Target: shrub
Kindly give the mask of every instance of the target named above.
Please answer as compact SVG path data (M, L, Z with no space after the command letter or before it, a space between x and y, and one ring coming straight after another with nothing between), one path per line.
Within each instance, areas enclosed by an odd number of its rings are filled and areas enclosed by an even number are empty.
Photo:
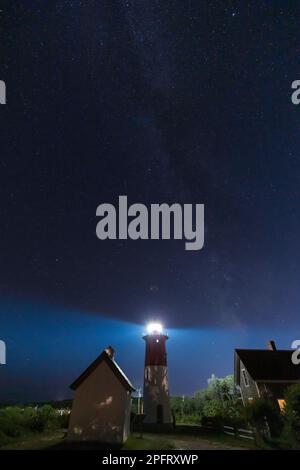
M184 416L180 415L179 414L176 418L176 423L179 424L195 424L199 425L200 423L200 419L199 415L195 414L185 414Z
M64 429L68 428L69 424L70 415L68 414L64 414L62 415L58 415L56 419L57 419L57 423L58 427Z
M2 446L9 443L12 440L2 431L4 430L0 429L0 446Z
M15 406L0 408L0 446L5 444L11 440L25 435L29 433L35 433L42 432L49 429L54 429L68 426L68 415L61 416L57 414L56 410L49 405L45 405L39 408L27 407L23 408Z
M246 420L250 422L256 429L259 435L264 438L269 438L270 434L275 437L280 435L282 428L282 420L279 408L276 403L264 398L258 398L248 403L245 407L245 416Z
M289 387L286 392L285 398L286 404L284 410L283 416L284 422L284 427L282 436L283 440L288 442L292 447L297 448L300 446L300 385L296 384Z
M203 415L206 417L213 417L222 416L223 412L223 406L221 401L216 399L212 399L206 401L203 408Z
M235 386L233 376L231 375L221 379L213 375L208 381L208 387L195 393L194 397L171 397L171 406L175 416L177 423L182 423L197 424L202 423L204 418L215 418L219 422L223 421L227 423L232 420L240 420L240 416L239 393Z
M47 429L54 429L58 427L58 416L53 408L49 405L45 405L40 408L38 408L36 416L35 425L35 429L32 429L40 432L44 431Z
M23 433L24 423L24 419L22 413L22 409L17 407L8 407L0 411L0 428L3 433L9 437L20 437Z

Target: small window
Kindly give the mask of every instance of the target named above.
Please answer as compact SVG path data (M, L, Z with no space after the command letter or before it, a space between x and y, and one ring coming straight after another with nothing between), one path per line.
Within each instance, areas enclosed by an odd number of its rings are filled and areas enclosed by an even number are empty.
M249 385L249 383L247 373L245 369L242 369L242 373L244 382L246 387L250 386Z

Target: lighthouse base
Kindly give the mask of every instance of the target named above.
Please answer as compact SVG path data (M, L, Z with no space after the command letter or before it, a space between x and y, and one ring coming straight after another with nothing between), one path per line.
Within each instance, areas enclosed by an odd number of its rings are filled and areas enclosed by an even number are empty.
M148 365L145 367L144 386L144 412L145 416L144 423L145 425L160 426L173 426L173 419L170 406L169 393L169 389L167 373L167 366L162 366Z

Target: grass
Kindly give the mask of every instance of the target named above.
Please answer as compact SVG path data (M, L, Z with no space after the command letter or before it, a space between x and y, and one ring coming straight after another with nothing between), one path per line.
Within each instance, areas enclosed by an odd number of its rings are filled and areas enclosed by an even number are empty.
M189 436L200 439L206 440L210 442L222 444L229 446L250 449L258 449L254 441L249 439L237 438L221 432L222 431L208 431L203 428L199 425L195 425L191 423L180 423L175 430L176 434L180 437L187 440Z
M40 450L53 448L64 443L65 432L59 431L55 431L53 432L47 432L39 434L33 434L12 440L10 443L0 447L0 450ZM166 450L174 448L169 439L162 439L160 435L152 435L141 438L137 435L131 435L123 447L124 450Z
M144 433L142 437L137 433L133 433L126 442L123 448L125 450L167 450L183 448L194 449L209 447L222 448L256 449L256 447L253 441L245 441L221 434L202 434L194 435L177 433L179 434L170 434Z
M197 449L198 445L207 446L212 445L218 448L218 443L221 449L224 446L234 448L255 449L255 444L251 441L245 441L221 434L202 433L197 435L191 435L182 433L174 434L168 434L146 433L141 437L139 433L132 433L122 448L124 450L169 450L182 448L193 449ZM33 434L20 438L16 439L0 448L0 450L37 450L63 448L67 444L65 439L65 431L57 430L50 432L50 431L39 434Z
M225 434L216 434L210 433L206 434L204 433L198 436L198 437L209 441L212 442L223 444L230 446L243 448L250 449L257 449L257 445L256 447L254 440L242 439L238 439Z
M65 432L57 430L59 431L46 432L38 434L32 434L19 438L13 439L10 443L0 447L0 450L42 450L58 444L62 442L65 435Z
M164 438L162 439L160 435L144 435L141 437L133 433L128 439L122 449L125 450L170 450L175 448L173 442L168 439Z

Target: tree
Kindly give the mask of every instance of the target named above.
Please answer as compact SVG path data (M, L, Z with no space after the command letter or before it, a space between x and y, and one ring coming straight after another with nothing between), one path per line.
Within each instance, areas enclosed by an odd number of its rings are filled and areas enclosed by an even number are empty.
M217 417L222 416L223 412L223 407L221 401L216 399L210 399L205 402L203 409L203 415L206 417Z
M214 375L208 382L208 386L205 392L205 398L204 402L203 411L204 416L208 416L208 411L211 417L214 412L214 416L219 415L227 418L234 419L239 412L240 408L239 403L239 394L234 382L234 378L233 375L229 375L224 378L216 378ZM213 403L209 405L204 404L208 401Z
M232 374L224 378L218 378L212 374L211 378L208 381L208 385L206 389L200 390L195 393L194 397L171 397L171 405L176 418L177 422L196 423L200 423L203 418L218 418L220 421L224 419L233 421L240 414L239 395L234 383L234 378Z

